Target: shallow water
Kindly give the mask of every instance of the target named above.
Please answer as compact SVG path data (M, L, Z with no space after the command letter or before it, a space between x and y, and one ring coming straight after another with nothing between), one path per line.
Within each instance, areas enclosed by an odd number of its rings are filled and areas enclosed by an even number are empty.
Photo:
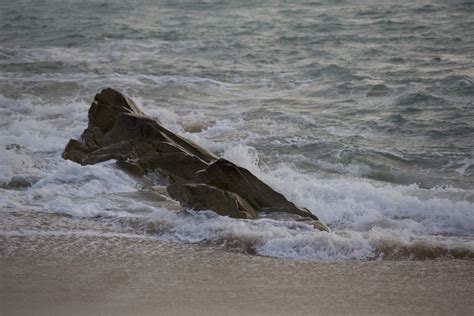
M361 1L354 5L346 1L301 3L228 1L193 4L177 2L45 1L34 3L19 1L0 5L0 206L27 210L32 206L39 210L82 217L103 218L128 229L179 242L220 245L235 250L283 258L324 259L468 257L474 257L474 43L473 3L458 1L397 2ZM309 208L333 229L332 235L314 231L305 224L267 219L247 221L216 217L212 212L199 214L181 210L176 203L157 201L157 195L116 168L112 162L83 167L60 158L68 138L78 138L87 124L87 110L95 93L111 85L132 97L150 115L159 119L166 127L245 167L295 203Z

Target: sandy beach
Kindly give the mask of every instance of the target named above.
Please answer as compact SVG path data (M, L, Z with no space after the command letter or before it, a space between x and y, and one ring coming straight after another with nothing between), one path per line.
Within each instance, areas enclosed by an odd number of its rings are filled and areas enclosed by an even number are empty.
M16 222L29 222L25 216L3 210L4 217L0 245L0 315L170 315L265 314L271 315L320 314L378 314L471 315L474 311L474 262L470 260L386 261L361 261L317 262L276 259L228 252L210 247L169 243L150 238L130 238L125 235L101 233L105 236L94 236L81 230L81 220L66 217L54 220L70 226L75 223L75 232L68 235L57 234L57 229L48 228L46 219L59 216L45 213L37 222L39 228L46 223L35 235L31 233L32 225L7 229L8 218L17 217Z

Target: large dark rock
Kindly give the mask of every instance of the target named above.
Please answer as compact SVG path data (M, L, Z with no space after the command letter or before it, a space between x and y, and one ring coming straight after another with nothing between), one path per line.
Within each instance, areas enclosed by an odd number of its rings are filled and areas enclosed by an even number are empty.
M212 210L219 214L237 218L256 219L259 212L292 214L321 230L329 230L308 210L297 206L254 176L251 172L224 159L220 159L202 147L164 128L159 121L146 116L132 100L113 89L107 88L96 95L89 111L89 124L81 136L81 140L69 140L62 157L84 165L115 159L119 166L137 175L145 175L151 172L157 172L166 178L170 184L167 189L170 196L180 202L182 206L198 210Z

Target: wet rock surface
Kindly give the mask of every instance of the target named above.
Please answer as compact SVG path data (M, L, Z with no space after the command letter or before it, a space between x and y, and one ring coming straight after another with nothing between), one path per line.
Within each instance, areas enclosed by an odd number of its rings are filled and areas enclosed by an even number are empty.
M81 136L81 140L70 139L62 157L84 165L93 164L112 159L116 160L118 166L138 176L143 176L151 172L158 172L170 184L167 188L169 195L183 206L197 210L212 210L219 214L235 218L256 219L259 213L286 213L291 214L321 230L329 230L308 209L298 207L253 175L250 171L224 159L219 158L200 146L164 128L158 120L146 116L131 99L111 88L106 88L96 95L88 113L89 124Z

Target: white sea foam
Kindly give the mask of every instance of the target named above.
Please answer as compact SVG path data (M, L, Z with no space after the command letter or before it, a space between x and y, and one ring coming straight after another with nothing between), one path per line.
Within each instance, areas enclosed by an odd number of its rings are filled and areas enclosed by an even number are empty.
M309 208L325 222L335 225L341 223L346 227L362 230L373 221L385 218L405 220L407 225L423 225L425 233L466 233L474 236L474 205L466 201L454 202L450 200L441 198L421 199L417 197L418 191L431 191L429 190L422 190L415 186L411 188L411 195L406 194L407 186L386 184L381 185L369 180L341 177L330 179L322 179L310 174L303 173L286 164L275 166L271 169L266 166L264 173L259 166L259 160L255 149L247 146L232 147L225 151L224 157L250 170L288 198L298 204Z
M113 196L114 193L132 192L137 190L138 184L124 173L113 167L113 162L105 162L97 165L89 166L81 166L69 161L60 161L55 172L45 177L33 185L27 192L30 204L43 206L45 210L77 216L84 217L109 216L128 216L127 209L127 205L130 201L122 198Z
M375 227L363 232L355 231L349 229L337 230L332 233L315 231L312 227L306 224L287 221L276 221L271 219L249 220L236 220L219 216L212 212L189 212L185 214L171 212L165 209L155 209L152 215L142 218L142 227L143 231L167 240L189 243L200 243L225 246L226 248L280 258L303 259L336 260L376 258L382 256L393 256L397 249L409 249L402 255L421 257L425 256L424 252L438 252L440 256L461 249L472 257L474 249L474 239L467 239L439 238L427 236L418 236L408 229L395 229Z

